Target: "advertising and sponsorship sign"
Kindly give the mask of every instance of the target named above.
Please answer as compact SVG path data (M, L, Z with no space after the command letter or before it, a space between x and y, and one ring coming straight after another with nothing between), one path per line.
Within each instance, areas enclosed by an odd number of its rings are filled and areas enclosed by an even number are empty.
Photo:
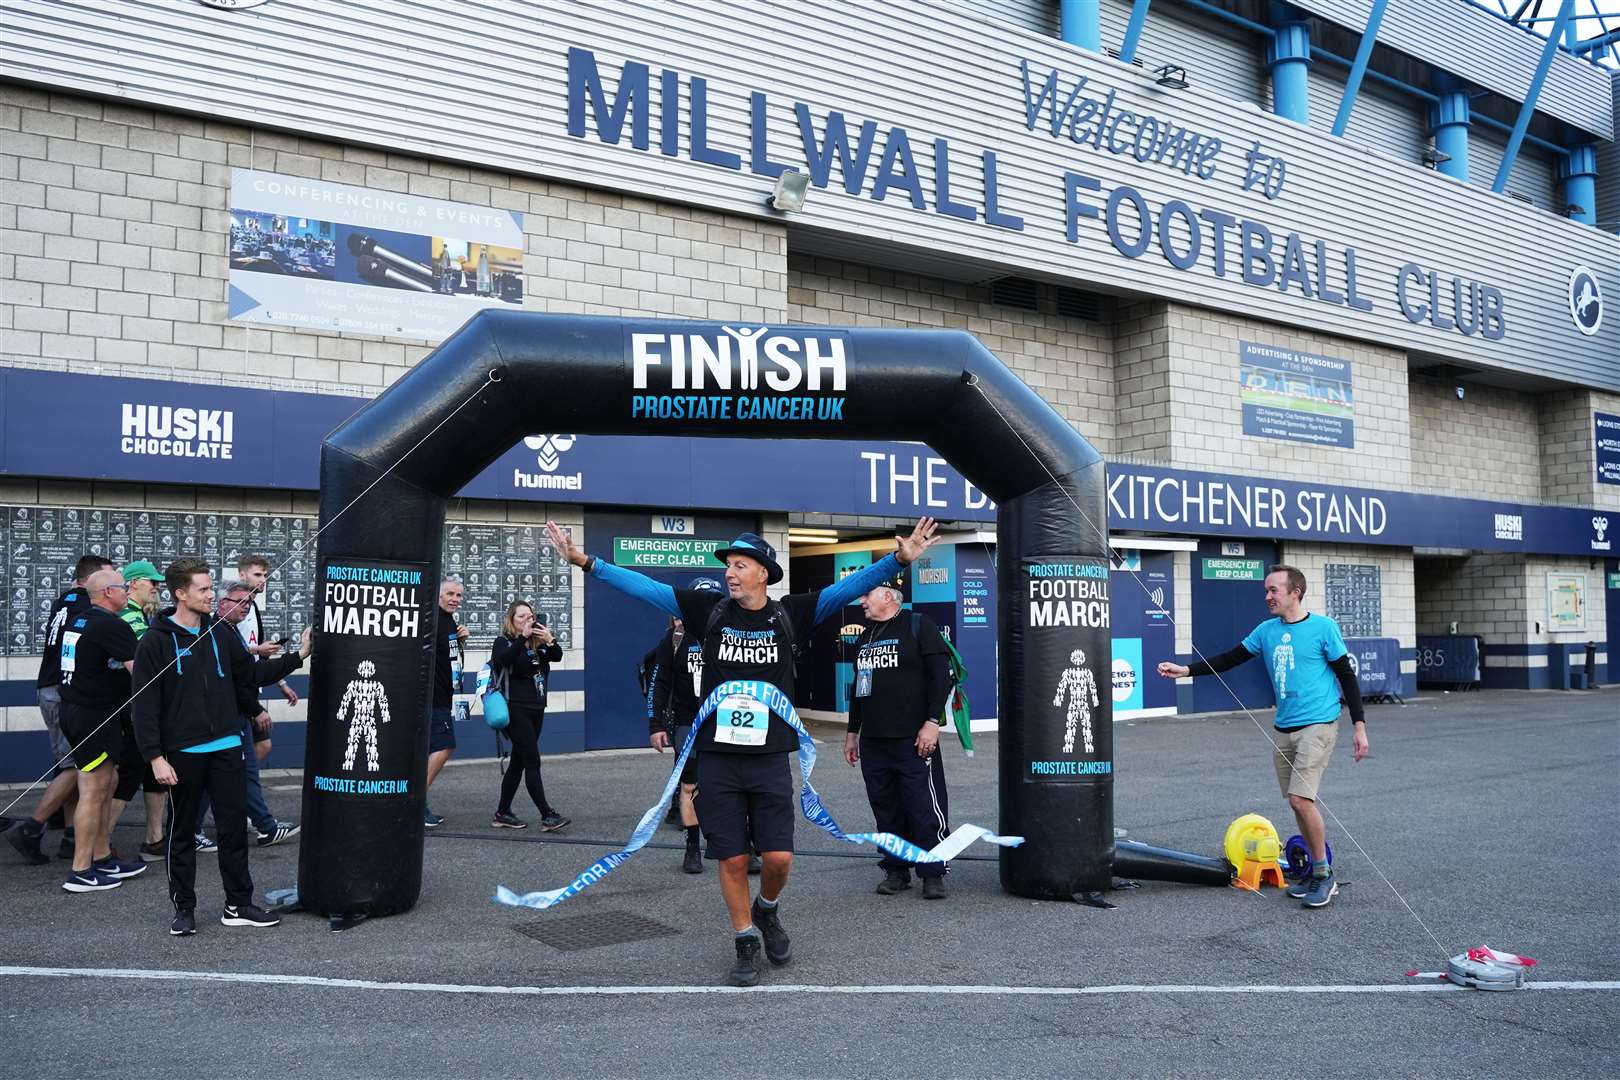
M778 424L789 432L796 422L842 422L847 388L847 339L843 333L729 324L716 330L658 333L633 331L628 334L632 382L630 416L654 428L657 421L672 420Z
M930 549L918 558L910 568L911 584L911 598L914 603L955 603L957 599L956 545L942 544Z
M614 563L619 566L685 569L706 569L718 572L722 566L713 556L714 552L727 545L725 541L663 536L665 537L615 537L613 547Z
M1597 482L1603 484L1620 485L1620 415L1594 412L1595 465Z
M1321 445L1354 447L1354 400L1351 364L1344 360L1244 341L1240 343L1240 389L1244 434Z
M1416 678L1419 683L1463 684L1480 682L1482 677L1482 660L1479 637L1460 635L1418 635L1416 642Z
M1106 558L1050 556L1022 561L1018 596L1001 598L1003 603L1013 603L1022 613L1026 691L1033 712L1024 719L1025 752L1029 759L1027 779L1060 782L1097 782L1112 775L1112 718L1113 714L1110 567Z
M1142 638L1114 638L1112 645L1111 692L1116 716L1123 713L1134 713L1143 709L1144 687Z
M229 317L235 320L310 329L349 331L440 341L485 307L520 307L523 299L523 217L516 212L254 170L232 170L229 217Z
M323 685L313 694L312 707L330 710L325 716L311 716L307 791L314 795L373 799L408 796L427 712L425 669L434 661L430 638L435 627L437 605L426 565L333 556L320 559L316 589Z

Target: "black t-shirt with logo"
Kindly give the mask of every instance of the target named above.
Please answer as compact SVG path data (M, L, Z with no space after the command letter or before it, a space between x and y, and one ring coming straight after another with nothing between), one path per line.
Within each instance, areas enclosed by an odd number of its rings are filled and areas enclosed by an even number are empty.
M675 594L688 634L702 636L702 672L698 705L721 683L733 680L759 680L772 683L791 700L794 695L794 658L789 644L809 642L820 590L787 596L753 612L715 593L676 589ZM776 714L745 716L742 701L716 711L716 723L705 724L694 748L704 753L790 753L798 748L798 735ZM710 614L721 603L726 607L710 631ZM767 728L762 742L757 733L762 724Z
M927 719L939 720L950 689L949 653L937 625L927 616L902 610L889 620L868 626L858 639L854 663L855 673L851 691L848 730L873 738L912 738Z
M75 587L59 597L54 604L48 626L36 686L41 689L61 685L60 648L63 630L69 618L79 615L92 606L87 592L83 587Z
M118 616L92 605L82 613L68 619L61 637L60 659L63 701L78 708L118 710L120 715L127 716L132 690L131 675L123 664L134 659L137 643L133 630Z
M676 630L672 626L665 634L654 652L656 667L652 694L654 705L652 730L663 730L663 710L667 707L677 726L690 726L702 702L698 695L704 668L702 632L694 633L683 623L678 656L675 641Z
M438 613L435 644L435 663L433 697L432 704L434 708L450 708L453 703L453 695L460 691L464 660L463 650L457 635L458 625L454 617L440 609Z

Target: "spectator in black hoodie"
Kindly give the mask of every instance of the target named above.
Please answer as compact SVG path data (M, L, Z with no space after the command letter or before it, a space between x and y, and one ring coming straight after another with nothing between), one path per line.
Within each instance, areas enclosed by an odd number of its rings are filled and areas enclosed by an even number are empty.
M191 841L204 792L215 807L221 875L227 899L220 920L226 926L271 927L281 920L253 905L253 885L249 874L246 829L246 779L240 717L250 715L259 723L265 720L254 682L254 663L233 626L211 615L215 590L207 562L189 557L176 560L165 571L165 581L177 605L160 613L138 645L133 673L138 692L132 707L137 743L159 782L171 788L168 865L171 898L176 912L169 931L175 936L195 933L195 847Z

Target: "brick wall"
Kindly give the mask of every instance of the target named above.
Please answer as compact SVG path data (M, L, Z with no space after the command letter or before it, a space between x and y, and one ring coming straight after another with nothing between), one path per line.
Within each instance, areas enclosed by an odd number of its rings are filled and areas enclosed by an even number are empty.
M248 168L515 210L525 214L525 308L575 314L658 315L725 320L782 320L786 306L786 231L779 225L457 165L3 85L0 97L0 364L368 395L390 384L431 350L431 342L229 323L226 319L228 198L231 169Z
M1620 510L1620 485L1598 483L1596 477L1594 412L1620 415L1620 395L1574 389L1543 396L1539 402L1542 498L1548 502Z
M1415 585L1413 559L1409 551L1379 547L1350 545L1306 544L1287 542L1282 547L1282 561L1295 566L1305 574L1308 583L1304 606L1311 612L1327 615L1334 614L1327 609L1326 568L1327 564L1349 564L1376 565L1380 572L1382 637L1396 637L1403 648L1413 648L1418 630L1415 612Z
M1471 384L1465 387L1465 397L1459 400L1455 393L1456 383L1414 377L1410 393L1413 484L1416 490L1444 495L1515 501L1541 501L1542 493L1541 427L1536 396L1515 391Z
M1043 294L1042 310L1030 311L990 303L988 286L960 283L821 258L790 256L788 262L787 321L799 324L967 329L1064 416L1104 454L1111 452L1114 423L1114 379L1111 333L1106 325L1057 315Z
M1418 634L1448 634L1450 623L1456 622L1459 635L1480 635L1490 644L1527 644L1531 627L1526 586L1526 557L1510 553L1451 558L1423 558L1416 561L1415 600Z

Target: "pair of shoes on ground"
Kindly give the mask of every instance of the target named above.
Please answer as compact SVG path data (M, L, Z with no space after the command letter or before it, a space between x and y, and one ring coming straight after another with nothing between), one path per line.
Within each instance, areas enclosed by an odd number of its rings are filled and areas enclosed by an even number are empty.
M733 986L753 986L759 982L761 969L759 959L762 950L772 965L780 967L790 962L792 958L791 940L781 924L778 907L764 908L757 898L753 903L751 914L757 933L748 933L735 937L736 962L729 974Z
M1286 889L1286 895L1292 898L1300 899L1305 907L1317 908L1327 906L1338 892L1338 885L1335 874L1331 869L1325 877L1317 877L1308 874L1291 882Z
M119 860L115 854L110 854L86 870L72 872L62 886L64 890L73 893L104 891L120 887L125 879L138 876L147 870L144 862Z
M497 810L492 820L492 827L518 830L528 828L528 823L507 812ZM570 824L571 820L553 810L544 814L539 825L540 830L547 832L556 831Z
M281 919L251 904L224 906L220 920L221 924L228 927L270 928L280 924ZM170 928L170 936L188 936L196 933L196 923L194 909L177 909Z
M911 876L909 870L896 868L886 870L884 880L875 888L875 892L881 895L894 895L911 888ZM922 895L924 900L941 899L947 898L943 876L919 876L922 886Z

